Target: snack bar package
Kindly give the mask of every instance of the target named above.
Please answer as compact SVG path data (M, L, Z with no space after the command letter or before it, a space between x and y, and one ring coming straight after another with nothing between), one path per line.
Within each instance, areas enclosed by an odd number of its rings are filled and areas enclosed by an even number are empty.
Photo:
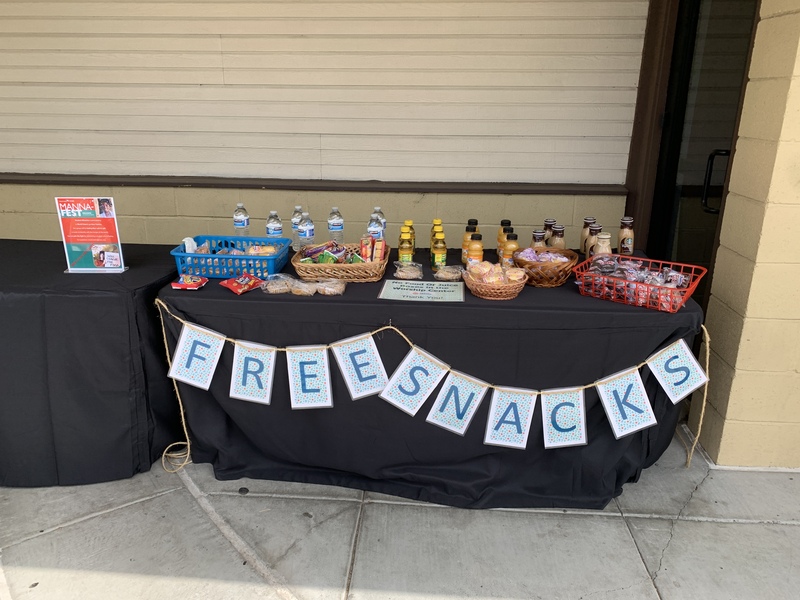
M190 275L181 275L177 281L171 283L171 287L174 289L181 289L196 290L201 288L208 282L208 278Z

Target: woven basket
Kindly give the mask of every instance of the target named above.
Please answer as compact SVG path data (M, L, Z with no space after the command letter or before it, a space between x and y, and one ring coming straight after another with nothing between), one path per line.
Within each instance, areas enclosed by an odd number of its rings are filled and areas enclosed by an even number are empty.
M510 283L484 283L476 281L467 273L465 273L463 279L467 287L473 295L486 300L510 300L518 296L525 285L525 281Z
M291 261L296 273L301 279L309 281L318 281L328 279L335 279L350 282L373 282L378 281L383 277L388 261L390 247L386 246L384 257L382 261L349 264L335 263L324 264L308 263L300 263L301 253L295 253ZM357 252L361 244L345 244L346 248Z
M554 248L534 248L537 255L543 252L548 252L565 256L570 260L566 262L538 262L528 261L519 257L517 252L514 256L514 261L517 266L523 268L528 276L528 285L544 288L549 288L561 286L566 282L578 260L578 254L571 250Z

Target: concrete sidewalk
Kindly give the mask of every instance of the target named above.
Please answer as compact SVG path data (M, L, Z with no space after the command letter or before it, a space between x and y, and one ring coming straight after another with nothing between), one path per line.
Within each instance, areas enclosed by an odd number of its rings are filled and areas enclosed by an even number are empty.
M29 489L0 488L0 599L96 600L227 599L377 600L400 599L659 599L795 599L800 595L800 472L768 472L716 469L697 454L690 469L684 469L685 450L676 438L662 458L603 511L502 509L477 511L448 508L342 488L251 480L215 481L209 465L191 465L179 474L166 474L159 465L129 480L80 487Z

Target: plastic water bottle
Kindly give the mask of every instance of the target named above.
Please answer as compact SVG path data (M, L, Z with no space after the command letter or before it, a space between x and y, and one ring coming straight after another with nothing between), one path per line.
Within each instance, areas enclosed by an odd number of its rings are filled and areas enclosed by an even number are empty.
M276 211L270 211L270 213L266 223L266 236L270 238L279 238L283 237L283 232L282 221Z
M367 233L375 240L384 238L384 229L379 217L378 213L374 212L370 215L370 220L367 227Z
M233 215L234 229L234 236L249 236L249 232L250 218L248 213L243 204L244 203L238 203Z
M329 239L334 241L339 244L343 243L344 233L344 219L337 206L333 206L330 214L328 218L328 233Z
M299 250L300 246L298 234L298 229L300 221L302 218L302 208L299 204L294 207L294 211L291 216L291 224L292 230L291 234L292 244L292 249L295 251Z
M373 212L377 214L382 226L382 227L385 233L386 225L386 219L384 214L382 211L380 206L376 206L375 208L374 206Z
M310 217L308 212L303 212L302 217L298 225L298 241L300 247L314 243L315 235L315 229L314 224Z

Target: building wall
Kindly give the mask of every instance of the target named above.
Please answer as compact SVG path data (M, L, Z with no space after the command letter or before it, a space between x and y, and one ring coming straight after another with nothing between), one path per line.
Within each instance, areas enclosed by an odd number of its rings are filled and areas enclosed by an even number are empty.
M164 1L28 2L0 1L0 172L123 175L163 175L397 181L624 183L648 4L647 0L590 0L475 2L413 0L409 1L349 2L299 0L294 2Z
M797 174L800 161L800 4L795 0L762 0L761 9L724 215L706 324L712 337L709 400L700 441L718 464L736 465L800 467L800 271L800 256L793 251L800 221L800 181ZM701 405L694 396L690 424L697 431Z
M296 203L309 210L317 228L324 230L331 205L339 206L345 218L345 242L356 242L365 231L369 215L375 205L381 206L387 217L387 233L390 244L395 245L403 219L414 219L418 233L429 231L432 219L438 217L444 220L446 239L450 245L459 245L467 218L476 218L489 232L487 247L491 247L500 219L510 218L523 244L529 243L533 228L541 228L544 218L555 218L566 227L567 243L576 248L584 216L593 215L602 223L617 224L604 227L616 239L619 221L625 207L625 195L585 196L557 195L334 192L173 187L147 187L12 185L0 185L0 238L57 240L61 237L54 201L55 196L110 196L114 198L123 243L153 243L178 245L184 237L204 234L232 235L232 213L237 202L243 202L251 215L251 233L262 235L269 210L277 210L282 218L287 219Z

